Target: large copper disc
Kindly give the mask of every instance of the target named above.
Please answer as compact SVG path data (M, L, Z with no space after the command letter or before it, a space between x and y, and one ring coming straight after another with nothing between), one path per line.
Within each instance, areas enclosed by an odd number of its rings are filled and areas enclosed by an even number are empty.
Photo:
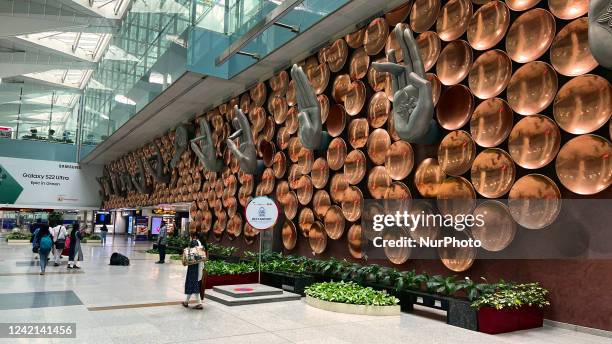
M275 123L280 124L284 123L287 117L288 106L285 97L278 95L276 95L269 100L268 104L268 108L269 112L273 115ZM259 109L264 109L260 107Z
M394 180L402 180L408 176L412 170L414 165L414 153L412 147L408 142L399 140L391 144L385 156L385 166L390 177Z
M311 201L313 193L313 187L312 182L309 176L304 175L299 178L297 182L298 186L296 190L297 197L300 204L305 205Z
M366 173L366 158L364 153L360 150L352 150L346 157L344 164L344 174L346 177L349 184L354 185L359 184L364 177Z
M345 161L347 154L347 149L346 144L344 140L340 138L336 138L331 141L328 147L327 154L327 159L328 165L331 170L337 170L341 169Z
M498 44L503 38L508 28L510 21L510 12L507 6L502 1L489 1L478 9L471 18L467 30L467 37L468 41L473 48L477 50L486 50L491 48Z
M259 83L249 90L249 91L251 102L251 108L263 106L265 102L267 93L266 91L266 87L264 83Z
M556 26L554 18L552 14L544 9L536 8L523 14L513 22L506 36L506 51L512 60L519 63L524 63L533 61L537 59L545 53L554 39Z
M588 18L584 17L575 20L568 24L557 34L552 43L550 51L550 59L553 66L558 73L568 76L578 76L589 72L599 65L591 53L588 40Z
M436 159L431 158L427 158L420 163L416 170L414 178L414 183L419 193L426 198L433 198L437 197L439 187L446 177L446 175Z
M440 39L436 33L432 31L428 31L421 34L416 38L416 42L418 46L418 49L425 71L429 71L433 67L437 61L441 52L441 43Z
M329 114L329 106L330 108L329 100L327 96L323 94L317 95L317 99L319 103L321 114L321 119L322 123L325 123Z
M384 166L375 166L374 168L370 169L367 181L367 186L371 196L376 199L383 199L386 193L388 188L391 186L392 180Z
M352 120L349 124L348 131L348 135L349 143L352 147L356 149L365 147L368 139L369 133L369 127L367 119L363 118L357 118Z
M295 81L291 80L288 85L288 87L286 93L286 98L288 106L295 106L297 102L296 97Z
M312 167L311 174L312 183L315 188L319 189L323 188L327 184L329 177L329 168L327 162L324 157L318 157L314 162Z
M309 208L303 208L300 213L298 219L299 228L301 233L303 237L308 237L309 232L315 220L313 211Z
M309 234L309 243L312 250L315 254L320 254L324 252L327 245L327 235L322 224L317 220L311 227Z
M295 248L297 241L297 232L295 226L292 221L285 221L283 226L282 229L282 236L283 244L284 248L288 250L292 250Z
M545 166L553 160L559 151L561 137L560 132L555 122L548 117L541 115L534 115L525 117L517 123L510 134L508 144L509 152L513 159L519 166L529 169L537 169Z
M570 140L562 147L556 160L556 171L560 181L566 188L575 193L585 195L595 194L604 190L612 184L612 163L610 162L612 155L612 145L609 141L602 137L594 135L581 135Z
M366 29L364 40L364 46L365 52L369 55L376 55L384 48L389 31L389 26L384 18L376 18L370 23Z
M331 205L331 200L329 194L324 190L317 190L314 195L313 200L313 205L314 213L319 219L323 219L328 210Z
M441 214L444 215L460 215L471 214L476 204L476 194L473 185L466 179L462 177L448 176L441 185L440 185L436 203Z
M438 122L442 127L448 130L455 130L461 128L470 121L470 118L474 109L474 99L472 94L467 86L461 85L455 85L446 89L440 98L436 110Z
M328 237L333 240L336 240L340 238L344 232L345 222L344 216L340 207L336 205L331 205L324 217L324 226Z
M474 142L470 135L466 132L461 130L457 130L451 132L444 137L438 148L438 159L440 166L446 174L458 176L463 174L469 170L476 155L476 147Z
M477 155L471 167L471 180L476 191L481 195L487 198L499 198L508 192L513 185L516 172L514 162L508 153L500 149L494 148L486 149Z
M424 32L431 28L436 21L438 17L440 6L441 1L437 0L415 0L410 14L410 26L412 30L419 33Z
M310 81L316 94L321 94L324 92L328 85L330 77L330 71L326 63L321 63L316 67L308 70L308 78Z
M470 0L449 0L442 8L436 22L436 30L440 38L444 41L450 42L455 40L462 36L466 32L472 13L472 4Z
M346 190L350 187L346 176L342 173L337 173L332 176L330 183L330 194L333 201L337 203L341 203L344 198Z
M391 114L391 103L384 92L377 92L370 99L367 116L369 124L374 128L380 128L386 123L388 118Z
M487 201L477 206L473 213L476 218L481 217L483 222L483 226L471 226L471 233L475 240L480 240L483 249L488 251L497 252L502 250L509 246L513 240L517 231L517 226L512 218L509 210L506 205L498 201Z
M474 63L469 73L468 81L470 89L475 96L481 99L486 99L494 97L500 94L507 86L510 80L512 73L512 63L509 57L501 50L490 50L478 57Z
M307 174L311 172L313 165L314 159L314 155L313 151L302 147L298 154L298 156L297 163L299 167L302 174Z
M333 104L330 108L328 116L326 123L328 133L332 136L335 137L339 136L343 131L345 127L346 123L346 113L342 105L337 104Z
M325 60L329 66L329 70L334 73L340 71L346 62L348 55L348 47L346 41L341 38L333 42L325 51Z
M365 52L364 48L360 48L355 50L351 56L349 70L349 74L352 80L356 80L361 79L366 76L370 62L370 57Z
M354 49L356 49L362 46L365 34L365 27L346 35L344 38L348 46Z
M291 220L297 215L298 205L298 200L296 195L294 191L289 191L285 197L286 197L286 201L281 205L283 205L283 209L287 218L287 219Z
M347 240L349 252L353 258L360 259L363 257L362 248L362 229L361 224L357 223L352 225L349 229L347 236Z
M367 146L367 151L370 158L376 165L380 165L384 164L385 160L386 154L391 144L391 140L389 135L387 131L379 128L373 131L369 136Z
M249 245L253 244L257 235L259 235L259 230L256 229L249 225L247 221L245 221L244 226L243 232L244 234L243 236L247 245Z
M352 82L351 87L346 94L344 101L345 108L347 115L354 116L360 113L365 103L366 99L366 91L365 84L361 80L357 80Z
M460 83L468 74L472 65L473 59L473 53L468 43L462 40L458 40L450 42L446 45L440 54L436 66L436 74L441 83L448 86Z
M410 256L411 251L410 247L393 247L385 246L384 249L385 254L390 262L397 265L403 264L407 261ZM398 240L409 236L408 231L402 229L396 228L389 228L391 229L384 230L382 236L384 240Z
M422 225L418 226L412 230L412 227L409 233L410 237L415 240L419 240L427 238L431 240L435 240L439 236L440 232L440 228L435 221L426 221ZM429 202L422 201L418 201L413 204L410 209L409 214L412 216L433 216L438 213L434 209L433 205Z
M232 240L239 236L242 232L243 224L242 218L239 214L235 214L229 218L227 225L227 229L228 237Z
M541 0L507 0L505 1L509 8L513 10L514 11L524 11L533 7L538 4Z
M592 132L600 128L609 120L612 113L612 87L606 79L600 76L590 74L576 77L571 80L561 87L553 103L553 111L555 119L559 126L564 130L573 134L584 134Z
M407 18L409 14L412 7L412 1L406 1L405 3L390 11L384 14L385 19L390 27L395 27L399 23L404 22Z
M515 72L511 79L507 89L507 97L508 103L513 110L522 115L532 115L540 112L548 107L552 102L556 94L558 86L557 75L551 66L544 62L536 61L525 64Z
M343 201L341 203L341 207L342 213L344 217L347 221L354 222L360 219L362 211L363 203L363 196L362 192L359 188L355 186L351 186L347 191Z
M508 205L512 216L515 221L522 226L529 229L541 229L546 227L553 223L559 214L561 207L561 194L556 184L549 178L543 175L537 174L529 174L516 181L509 194Z
M476 247L454 247L450 246L446 247L442 246L437 249L442 262L447 269L456 272L462 272L468 270L474 263L476 256ZM454 231L453 234L458 240L464 240L468 238L468 234L465 232Z
M497 98L491 98L482 102L475 110L470 121L470 132L472 137L477 144L482 147L493 147L497 146L507 139L512 129L513 121L513 113L510 107L503 99Z
M287 164L287 162L285 154L281 150L274 155L272 169L273 167L274 176L277 178L281 178L285 175Z
M352 86L351 80L349 74L341 74L337 75L332 86L332 97L336 103L344 103L347 93L351 90Z
M566 20L571 20L579 17L587 13L589 6L589 0L548 0L548 5L551 12L558 18Z

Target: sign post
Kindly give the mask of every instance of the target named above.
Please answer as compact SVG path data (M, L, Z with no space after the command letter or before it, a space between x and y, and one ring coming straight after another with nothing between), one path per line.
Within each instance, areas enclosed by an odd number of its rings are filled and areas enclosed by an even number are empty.
M245 217L248 224L254 228L260 231L272 228L277 222L280 211L278 205L274 200L267 196L259 196L252 199L247 205L245 212ZM259 242L258 274L258 282L261 283L261 264L263 233L260 233Z

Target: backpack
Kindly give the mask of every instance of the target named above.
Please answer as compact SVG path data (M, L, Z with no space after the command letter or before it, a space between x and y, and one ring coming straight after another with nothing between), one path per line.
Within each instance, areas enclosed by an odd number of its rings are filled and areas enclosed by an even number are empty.
M110 260L110 265L129 266L130 264L129 258L119 253L115 252L111 255Z
M61 250L63 250L65 246L66 240L66 231L65 227L60 225L54 229L57 237L56 238L55 245L56 249Z
M39 249L43 254L47 254L50 252L53 245L53 242L50 236L48 234L40 239L40 244Z

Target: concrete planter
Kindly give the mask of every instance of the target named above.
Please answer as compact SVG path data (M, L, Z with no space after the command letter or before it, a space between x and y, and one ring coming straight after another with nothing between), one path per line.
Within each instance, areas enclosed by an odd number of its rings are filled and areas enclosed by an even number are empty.
M385 306L361 305L357 305L325 301L307 296L306 297L306 303L313 307L334 312L350 314L378 316L387 316L400 315L401 311L399 305Z
M8 239L7 242L9 244L30 244L30 240L28 239Z
M80 243L87 244L101 244L102 241L100 240L92 240L88 239L86 242L82 242Z

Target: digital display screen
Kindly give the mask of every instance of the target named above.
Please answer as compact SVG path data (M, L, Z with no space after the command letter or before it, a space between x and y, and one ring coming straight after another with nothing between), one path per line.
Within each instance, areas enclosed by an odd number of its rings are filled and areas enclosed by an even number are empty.
M162 218L160 217L152 217L151 221L151 226L152 234L155 235L159 234L162 222Z

